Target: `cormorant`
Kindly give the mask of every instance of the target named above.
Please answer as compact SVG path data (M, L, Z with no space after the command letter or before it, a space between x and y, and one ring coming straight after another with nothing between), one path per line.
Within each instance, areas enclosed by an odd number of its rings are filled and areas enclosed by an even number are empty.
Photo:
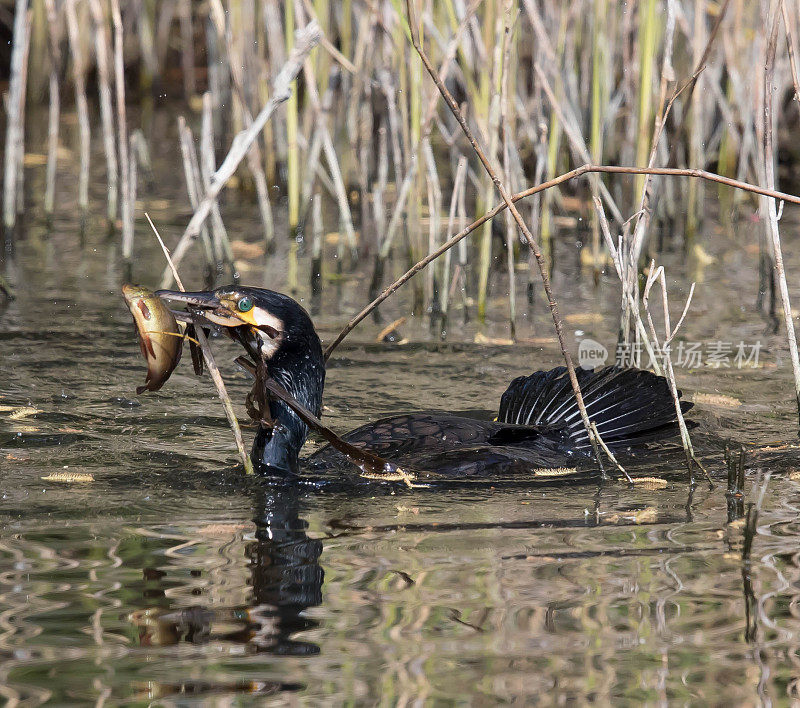
M342 438L356 447L365 448L406 469L433 473L438 477L461 477L529 473L534 469L572 466L592 452L565 366L514 379L501 397L498 414L493 422L440 411L426 411L392 416L357 428ZM225 328L256 362L263 361L270 376L281 384L296 400L318 417L321 412L326 369L321 344L309 314L291 297L268 289L232 285L205 292L157 291L162 298L183 303L209 321ZM623 449L668 437L675 432L676 411L667 380L648 371L610 366L595 371L577 370L586 409L606 444L613 449ZM259 425L251 455L255 466L264 475L286 477L299 473L299 454L309 431L304 422L282 401L270 399L269 410L274 425ZM328 445L303 460L304 466L316 470L347 466L344 456ZM681 402L682 410L691 409L692 403Z

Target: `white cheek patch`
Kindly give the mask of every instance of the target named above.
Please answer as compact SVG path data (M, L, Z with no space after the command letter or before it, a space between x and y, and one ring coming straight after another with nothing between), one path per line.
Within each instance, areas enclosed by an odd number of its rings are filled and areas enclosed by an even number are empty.
M260 340L260 347L259 347L262 358L266 360L271 358L278 349L283 336L281 332L277 337L273 338L264 332L256 329L256 331Z
M284 327L282 320L268 312L257 307L253 312L253 319L257 326L264 326L269 327L279 333L283 333Z
M261 341L260 348L261 356L265 359L270 359L279 347L283 337L283 321L268 312L257 308L253 313L253 319L257 326L266 328L269 333L261 330L256 330ZM277 336L270 336L272 334Z

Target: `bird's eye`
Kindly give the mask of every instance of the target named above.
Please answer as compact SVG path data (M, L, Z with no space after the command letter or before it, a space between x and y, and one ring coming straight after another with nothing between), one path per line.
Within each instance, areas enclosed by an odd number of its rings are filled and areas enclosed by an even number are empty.
M239 299L237 303L237 308L242 312L246 312L250 311L253 307L253 302L251 298L245 296Z

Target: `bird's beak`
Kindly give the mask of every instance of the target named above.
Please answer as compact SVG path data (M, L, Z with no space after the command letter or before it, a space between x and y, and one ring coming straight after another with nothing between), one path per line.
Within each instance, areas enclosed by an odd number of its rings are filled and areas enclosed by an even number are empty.
M167 290L157 290L155 294L162 299L183 303L204 309L217 309L221 307L221 303L217 298L212 291L204 291L190 292Z
M232 313L217 297L213 291L202 291L188 292L168 290L157 290L156 295L163 299L186 304L191 311L198 311L209 321L220 326L231 327L241 326L243 322Z

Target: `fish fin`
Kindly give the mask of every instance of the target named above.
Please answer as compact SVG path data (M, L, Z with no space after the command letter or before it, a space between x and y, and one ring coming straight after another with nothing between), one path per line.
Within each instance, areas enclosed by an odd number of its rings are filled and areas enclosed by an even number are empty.
M628 445L666 436L675 431L676 411L667 380L650 372L631 368L627 369L611 366L596 371L576 370L588 417L595 423L602 438L607 444ZM514 379L501 398L498 422L540 427L556 432L574 448L584 448L590 445L566 368L559 367L550 371L540 371L528 376ZM681 409L684 413L692 407L691 403L681 401Z

